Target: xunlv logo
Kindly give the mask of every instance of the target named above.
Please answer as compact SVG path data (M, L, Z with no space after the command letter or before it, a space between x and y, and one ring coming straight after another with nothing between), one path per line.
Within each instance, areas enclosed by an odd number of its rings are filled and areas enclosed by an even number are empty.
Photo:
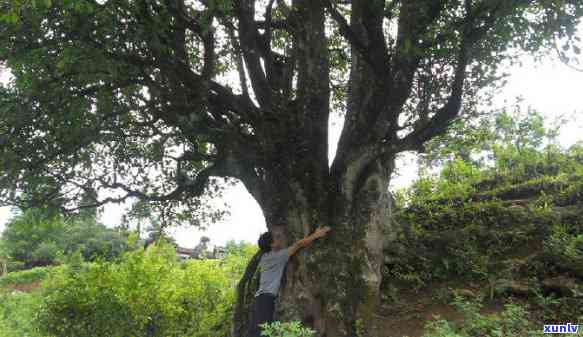
M563 334L576 334L578 331L579 325L576 325L569 323L565 324L559 325L544 325L544 330L543 332L547 334L556 334L554 333Z

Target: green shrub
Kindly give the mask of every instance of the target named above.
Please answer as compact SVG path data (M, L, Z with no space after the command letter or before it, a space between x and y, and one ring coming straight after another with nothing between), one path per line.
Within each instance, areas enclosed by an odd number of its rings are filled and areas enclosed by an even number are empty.
M11 293L0 290L0 337L40 337L33 320L31 320L40 304L40 295L37 293Z
M59 247L57 243L50 241L46 242L41 242L32 254L32 259L39 265L50 265L57 262L60 258L61 260L63 255L63 250Z
M235 297L233 271L239 268L233 265L241 261L192 260L181 264L176 261L174 248L167 245L153 246L146 254L141 250L125 254L119 263L97 262L69 267L54 275L47 282L41 307L36 320L46 336L73 337L105 336L114 337L141 336L180 337L220 337L228 335Z
M436 195L433 197L445 199L466 198L470 193L474 192L474 183L478 181L481 175L479 169L473 165L462 160L457 159L446 163L441 171L439 180L436 185Z
M46 261L47 256L50 254L56 255L52 247L40 247L44 243L51 243L60 242L65 234L65 223L58 218L53 216L49 217L40 210L30 210L8 221L2 235L4 251L8 256L10 261L16 261L21 263L25 269L37 266L43 266L54 263L54 260ZM37 256L42 259L37 261Z
M500 201L475 202L450 200L443 202L433 200L422 203L416 203L398 212L397 222L405 225L405 231L399 235L398 241L384 249L385 263L383 274L387 283L408 288L420 288L432 281L444 281L453 278L471 280L487 280L493 273L498 274L502 271L499 263L509 255L516 254L516 250L524 246L526 242L531 242L540 230L533 222L533 216L530 212L518 211L508 208Z
M66 235L62 238L61 245L66 255L79 250L86 261L92 261L98 259L112 260L117 258L127 251L138 246L129 244L126 234L118 230L105 227L105 226L90 219L85 219L81 218L68 221Z
M577 233L569 234L569 226L565 225L557 225L552 227L552 232L549 238L544 243L544 256L546 261L552 265L562 270L566 270L575 274L583 278L583 234Z
M261 326L261 335L269 337L312 337L316 332L308 328L302 326L300 322L296 321L283 323L278 321L271 323L266 323Z
M228 241L225 247L226 251L226 255L221 264L231 280L233 281L233 286L236 286L244 272L250 259L258 250L258 246L243 242L237 243L233 241Z
M71 254L76 251L80 251L86 261L97 259L114 259L118 257L124 252L130 249L126 233L115 229L108 228L92 219L85 217L75 217L67 218L60 216L48 215L41 210L31 209L12 219L8 222L0 240L0 257L8 260L8 270L12 270L57 264L62 260L63 255Z

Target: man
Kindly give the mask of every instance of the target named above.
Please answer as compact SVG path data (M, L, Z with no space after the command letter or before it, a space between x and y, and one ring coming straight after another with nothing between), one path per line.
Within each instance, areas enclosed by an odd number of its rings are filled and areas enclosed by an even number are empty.
M260 337L260 324L269 323L273 321L273 317L275 300L278 294L284 269L289 259L299 250L310 245L313 241L326 235L330 231L330 227L326 226L315 230L315 232L294 243L292 246L284 247L283 236L279 230L262 234L258 240L258 244L263 255L259 263L259 267L261 272L259 288L255 295L255 303L252 321L249 330L249 337Z

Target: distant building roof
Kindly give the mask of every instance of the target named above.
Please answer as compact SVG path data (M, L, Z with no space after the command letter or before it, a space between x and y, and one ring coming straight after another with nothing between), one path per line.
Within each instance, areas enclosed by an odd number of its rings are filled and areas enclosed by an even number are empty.
M223 247L219 247L215 246L212 251L203 250L195 248L191 249L178 246L176 248L176 254L178 258L185 259L201 259L205 258L210 259L223 259L226 255L226 249Z
M195 254L195 250L193 249L191 249L177 246L176 249L177 254L193 255Z

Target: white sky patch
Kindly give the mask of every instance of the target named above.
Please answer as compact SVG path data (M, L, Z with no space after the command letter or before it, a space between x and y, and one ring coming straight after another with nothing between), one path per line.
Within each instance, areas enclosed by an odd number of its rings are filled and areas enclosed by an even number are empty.
M12 79L12 75L7 71L3 71L3 70L4 69L0 68L0 83L2 84L6 84Z
M502 90L496 103L502 105L505 100L509 103L513 102L515 97L523 97L523 106L529 106L543 114L549 123L555 118L563 114L572 116L576 118L561 126L559 142L562 146L566 147L583 140L583 136L580 131L583 126L583 97L580 92L583 87L583 72L574 71L559 61L553 60L546 60L543 64L537 63L532 60L523 60L524 66L513 68L507 85Z
M228 187L223 196L223 201L230 206L230 215L226 216L222 221L209 226L208 230L202 231L186 227L181 227L170 230L179 245L186 247L194 247L199 241L201 236L205 235L211 239L210 245L223 245L230 240L239 241L244 241L255 243L262 232L266 231L266 226L264 217L258 204L246 190L242 183L238 183L234 186Z

